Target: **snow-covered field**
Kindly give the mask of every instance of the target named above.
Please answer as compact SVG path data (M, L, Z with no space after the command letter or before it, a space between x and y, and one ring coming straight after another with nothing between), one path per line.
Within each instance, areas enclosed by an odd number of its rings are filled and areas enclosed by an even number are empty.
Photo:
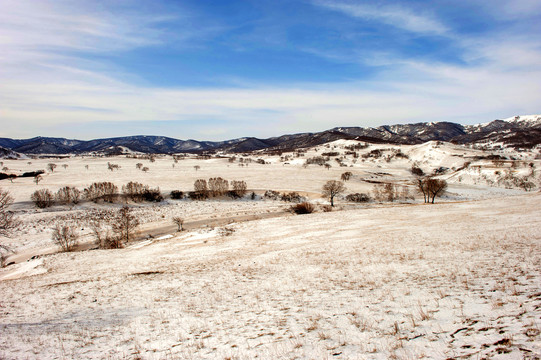
M409 359L488 358L537 359L541 358L541 194L510 187L509 174L538 181L536 153L513 153L514 161L497 164L484 158L481 151L448 144L430 143L412 146L374 145L360 151L357 158L345 155L346 140L309 150L303 157L257 156L269 164L229 162L226 158L205 160L187 159L174 163L170 156L152 162L126 158L92 158L4 160L2 165L17 173L45 168L50 161L59 165L37 185L29 178L2 181L1 187L14 195L16 211L22 223L11 239L0 239L19 253L54 254L41 256L0 269L0 359L104 359L281 359ZM195 179L220 176L229 180L245 180L257 199L194 201L169 199L160 204L142 204L136 210L145 231L162 230L159 237L135 242L124 249L57 253L50 237L50 228L58 219L83 217L89 209L121 206L87 203L36 210L29 200L32 192L42 187L55 191L66 184L83 188L95 181L111 181L120 186L131 180L158 187L166 194L175 189L191 191ZM450 183L448 194L434 205L421 204L423 197L391 204L349 204L338 198L336 211L301 215L285 214L286 202L260 199L265 190L298 191L315 203L328 203L319 196L326 180L338 180L344 171L353 172L345 193L370 192L377 180L414 188L410 168L414 164L428 173L443 166L450 169L440 176ZM303 168L304 159L332 151L341 152L343 167L331 160L330 170L313 164ZM182 216L191 227L179 234L170 228L172 216ZM379 148L384 154L379 158L361 156ZM121 165L121 170L107 171L107 161ZM151 168L145 173L135 168L138 161ZM84 241L91 241L87 230L81 230ZM408 157L394 157L398 150Z

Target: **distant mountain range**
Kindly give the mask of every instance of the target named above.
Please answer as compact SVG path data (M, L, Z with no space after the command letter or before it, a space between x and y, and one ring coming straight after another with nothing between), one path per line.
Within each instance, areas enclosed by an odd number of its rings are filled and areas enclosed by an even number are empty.
M0 157L3 152L15 156L12 152L26 154L77 154L90 153L119 154L129 152L154 153L198 153L208 151L220 151L236 153L266 149L271 150L289 150L314 146L340 139L353 139L375 143L416 144L436 140L461 144L488 143L519 148L531 148L541 143L541 115L526 115L475 125L465 125L449 122L438 122L392 125L376 127L339 127L316 133L302 133L262 139L251 137L218 142L189 140L182 140L160 136L133 136L99 139L86 141L61 138L39 137L28 139L20 139L0 138Z

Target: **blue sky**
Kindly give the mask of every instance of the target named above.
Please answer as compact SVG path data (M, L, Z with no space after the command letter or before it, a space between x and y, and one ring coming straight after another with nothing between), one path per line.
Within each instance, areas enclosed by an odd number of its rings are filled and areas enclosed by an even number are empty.
M338 126L369 126L427 121L451 121L467 124L541 112L541 2L537 0L441 1L257 0L249 1L129 1L1 0L0 8L0 137L55 136L84 139L140 134L169 136L182 139L221 140L245 136L269 137L288 133L318 131Z

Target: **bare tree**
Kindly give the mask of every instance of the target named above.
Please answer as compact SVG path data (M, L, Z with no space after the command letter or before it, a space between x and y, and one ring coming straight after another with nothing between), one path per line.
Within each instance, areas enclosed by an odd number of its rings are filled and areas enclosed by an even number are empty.
M43 179L41 175L39 174L35 176L33 181L36 183L37 186L42 179Z
M142 169L143 165L142 163L137 163L136 166L137 169Z
M448 186L447 182L445 180L432 178L431 176L427 178L419 178L417 186L420 192L423 194L425 203L430 203L434 204L436 197L444 193Z
M68 164L64 164L61 166L65 169L69 168L68 167Z
M346 189L342 181L330 180L325 183L322 188L323 194L324 196L329 198L331 203L331 206L334 206L334 197L344 192Z
M4 191L4 190L0 188L0 236L9 236L14 228L16 228L18 223L14 217L14 213L8 210L8 208L13 202L13 198L8 191Z
M233 191L235 195L236 196L240 198L244 196L246 193L247 189L247 185L245 181L241 181L233 180L232 183Z
M173 222L177 225L178 229L176 230L179 232L183 231L183 230L184 219L183 218L179 216L176 216L172 218Z
M143 167L141 170L146 173L147 172L149 171L149 168L147 167Z
M75 187L65 186L57 191L56 196L56 201L61 204L76 204L79 202L81 195L81 191Z
M210 178L208 182L208 186L209 190L213 197L214 196L219 196L224 194L228 191L229 187L229 185L228 181L220 177L215 177L217 178Z
M207 198L209 192L206 180L202 179L197 179L194 183L194 190L198 197L203 198Z
M112 228L115 233L119 236L120 240L127 243L133 238L136 227L139 225L139 221L137 217L132 214L131 209L127 206L123 206L118 212L112 224Z
M57 224L53 229L52 238L55 243L61 247L64 252L68 252L73 250L77 244L78 240L78 235L75 229L75 225L65 224L61 225Z
M194 168L197 172L200 168L200 166L199 165L195 165Z
M47 166L47 167L51 172L55 172L54 171L57 166L57 165L53 163L49 163Z

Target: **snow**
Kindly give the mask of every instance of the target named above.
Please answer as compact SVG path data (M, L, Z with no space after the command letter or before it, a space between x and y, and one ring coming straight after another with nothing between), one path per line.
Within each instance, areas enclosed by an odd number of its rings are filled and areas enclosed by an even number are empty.
M505 174L527 178L539 185L539 162L535 153L506 150L500 153L516 159L498 163L485 158L494 153L440 142L411 145L372 144L358 151L359 157L345 156L340 167L332 156L330 169L315 165L303 166L307 158L331 152L345 153L346 148L359 142L341 140L311 148L302 157L293 156L286 166L279 156L251 155L270 164L230 162L226 159L199 160L191 157L174 163L170 156L157 157L156 162L122 156L106 158L80 157L61 159L4 160L4 165L18 172L45 169L48 162L58 163L54 173L48 172L40 184L20 178L0 184L16 198L12 208L22 223L11 239L0 239L18 253L7 259L17 263L0 269L0 358L155 359L268 359L287 358L310 359L362 359L535 358L541 356L541 272L540 193L498 182ZM38 188L56 189L68 185L84 188L94 181L112 181L120 187L132 179L167 192L175 190L191 191L195 179L218 176L231 180L245 180L257 200L220 198L206 201L167 200L159 204L130 204L140 221L140 238L122 249L59 253L51 240L51 227L58 221L82 221L91 209L116 208L122 206L87 203L36 210L28 198ZM314 203L328 203L320 197L322 184L350 170L354 175L346 183L347 193L370 193L374 181L390 182L414 188L415 177L409 172L414 163L428 173L442 166L450 170L438 176L450 182L448 192L433 205L423 204L421 197L401 203L350 204L339 198L333 211L296 216L286 211L290 203L260 199L265 190L298 191ZM81 242L92 242L90 230L80 222ZM184 217L184 231L178 232L172 217ZM138 161L151 168L146 174L134 168ZM362 156L377 149L383 153L380 158ZM106 162L118 163L121 169L110 172ZM392 157L399 151L407 157Z

